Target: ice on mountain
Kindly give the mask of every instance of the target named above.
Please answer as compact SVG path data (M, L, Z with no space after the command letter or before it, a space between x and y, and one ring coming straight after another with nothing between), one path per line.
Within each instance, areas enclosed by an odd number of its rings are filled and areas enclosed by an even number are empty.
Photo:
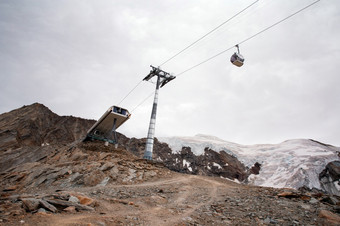
M306 186L310 188L316 188L320 189L320 184L318 176L329 162L339 159L336 153L340 152L340 148L322 144L312 140L302 139L288 140L278 144L241 145L223 140L217 137L199 134L193 137L175 137L159 138L160 141L167 143L174 153L180 153L183 147L190 147L192 152L198 156L203 155L206 147L217 152L223 151L235 157L245 165L250 168L257 162L261 164L261 169L259 175L249 177L248 180L255 185L273 187L286 187L297 188L301 186ZM216 166L217 162L212 165Z

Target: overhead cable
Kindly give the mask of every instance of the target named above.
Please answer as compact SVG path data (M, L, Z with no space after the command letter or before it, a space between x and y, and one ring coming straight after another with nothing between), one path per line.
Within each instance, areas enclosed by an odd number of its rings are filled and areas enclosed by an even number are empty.
M221 52L201 62L187 69L176 75L177 77L197 67L207 62L220 55L230 50L236 46L233 46L229 48L225 50L224 50Z
M159 65L162 66L179 55L186 50L195 44L203 39L207 36L212 33L219 28L237 16L249 8L257 2L260 0L257 0L242 10L237 13L233 16L216 27L204 35L200 38L195 41L183 49L167 60L161 64Z
M236 44L239 45L248 41L253 38L270 29L277 25L294 16L308 8L320 1L322 0L317 0L310 4L295 12L275 23L269 26L253 35ZM237 45L232 45L234 46L227 48L229 49L224 50L213 56L191 67L185 70L178 74L176 75L178 76L183 74L203 64L232 49Z
M138 82L136 86L121 100L118 104L119 105L134 91L143 81L143 80L139 82Z
M320 1L322 0L318 0L306 6L292 14L277 22L266 28L255 34L244 40L237 44L239 44L239 45L253 38L266 31L279 24L292 17L308 8Z
M154 91L151 93L144 99L135 107L133 109L131 112L132 113L133 112L146 101L156 92Z

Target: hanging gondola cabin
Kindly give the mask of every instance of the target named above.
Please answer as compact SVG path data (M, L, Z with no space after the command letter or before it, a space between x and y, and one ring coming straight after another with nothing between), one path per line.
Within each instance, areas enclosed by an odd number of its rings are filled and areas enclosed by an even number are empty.
M236 46L238 50L238 52L236 52L232 55L230 59L231 63L239 67L241 67L243 65L244 61L244 57L240 54L238 45L236 45Z

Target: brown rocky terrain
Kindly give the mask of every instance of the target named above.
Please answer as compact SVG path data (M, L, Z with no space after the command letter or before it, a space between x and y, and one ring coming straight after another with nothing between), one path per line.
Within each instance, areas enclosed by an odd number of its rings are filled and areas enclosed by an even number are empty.
M58 116L42 104L35 103L35 104L23 107L1 115L0 120L0 150L16 149L17 154L24 154L23 158L3 158L0 167L7 168L15 161L19 162L35 160L41 158L40 154L45 155L47 149L41 148L45 146L57 144L67 144L81 140L85 137L87 130L96 122L93 120L87 120L70 116ZM216 176L243 181L247 178L249 174L257 172L246 168L237 158L224 152L216 152L207 148L204 155L198 156L194 155L189 147L183 148L181 152L174 154L167 144L159 142L155 137L153 157L155 161L161 161L170 169L177 172L199 175ZM128 138L122 134L118 134L118 142L121 148L128 150L139 158L143 157L146 139ZM31 151L32 147L34 149L38 148L42 152L37 151L33 156ZM186 160L190 162L190 168L182 162ZM212 164L215 162L224 167L221 168L217 167ZM10 156L12 152L7 152ZM261 168L258 163L257 168Z
M80 142L87 130L95 122L69 116L59 117L41 104L34 104L0 115L0 225L272 225L340 225L340 201L339 197L305 189L300 190L259 187L239 184L226 179L201 175L190 175L172 171L167 168L167 164L143 160L134 152L143 150L143 140L129 139L123 135L119 135L119 147L115 150L112 144L107 147L101 142ZM158 157L164 158L162 150L167 150L166 144L158 143L155 147ZM237 176L232 178L241 178L242 174L235 168L229 173ZM187 160L190 158L190 150L183 150ZM225 156L225 161L232 163L233 159L229 156ZM260 166L254 166L251 171L258 172ZM213 151L206 149L207 154L214 155ZM234 159L234 165L240 164Z
M88 120L70 116L59 116L43 105L38 103L36 103L31 105L22 107L7 113L1 114L0 121L0 150L4 150L12 148L32 146L41 146L51 144L68 144L74 141L76 141L82 138L86 135L87 129L91 127L95 122L94 120Z

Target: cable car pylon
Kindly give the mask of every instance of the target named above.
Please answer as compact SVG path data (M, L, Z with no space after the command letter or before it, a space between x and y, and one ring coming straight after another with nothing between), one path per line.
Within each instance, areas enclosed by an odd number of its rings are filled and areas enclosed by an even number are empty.
M154 142L155 126L158 101L158 97L159 89L161 88L176 77L162 70L158 67L158 68L151 65L149 66L152 68L150 72L143 80L145 81L149 81L152 77L157 76L156 90L155 91L153 106L150 120L145 149L144 154L144 159L152 160L153 146Z

